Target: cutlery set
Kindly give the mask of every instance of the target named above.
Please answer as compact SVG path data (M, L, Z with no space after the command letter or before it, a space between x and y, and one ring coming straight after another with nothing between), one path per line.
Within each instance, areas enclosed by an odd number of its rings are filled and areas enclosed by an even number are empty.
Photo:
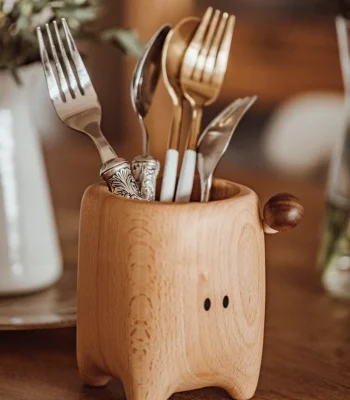
M41 57L50 96L59 117L66 125L89 136L96 145L102 161L101 176L106 182L112 193L131 199L152 201L156 199L156 185L160 167L160 162L151 156L149 136L145 119L150 109L161 74L173 105L173 113L160 193L160 201L169 202L189 202L191 197L195 173L197 167L201 185L201 202L207 202L210 198L211 183L214 171L226 149L241 119L254 102L256 97L238 99L227 107L200 133L203 109L214 102L219 95L223 82L228 62L235 20L234 16L209 7L201 20L195 17L185 18L173 28L169 25L165 25L158 30L148 43L135 68L131 84L131 102L140 124L142 136L142 153L129 164L127 160L118 157L100 130L102 110L96 93L65 19L62 19L63 35L56 21L53 22L54 36L46 23L46 42L41 28L37 27L37 33ZM179 152L183 119L183 109L186 101L191 107L191 121L178 181ZM51 58L55 67L55 73L46 47L50 47Z

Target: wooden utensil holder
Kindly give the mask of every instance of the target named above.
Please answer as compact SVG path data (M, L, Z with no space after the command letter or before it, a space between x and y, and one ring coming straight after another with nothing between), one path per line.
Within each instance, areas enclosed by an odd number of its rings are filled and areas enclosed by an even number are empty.
M128 400L165 400L174 393L209 386L222 386L234 399L250 399L256 390L261 363L264 329L265 301L265 271L264 232L257 195L247 187L222 180L214 180L211 203L195 203L179 204L128 200L111 194L103 183L94 185L87 189L83 199L81 212L78 284L77 353L80 374L85 384L102 387L113 377L122 380Z

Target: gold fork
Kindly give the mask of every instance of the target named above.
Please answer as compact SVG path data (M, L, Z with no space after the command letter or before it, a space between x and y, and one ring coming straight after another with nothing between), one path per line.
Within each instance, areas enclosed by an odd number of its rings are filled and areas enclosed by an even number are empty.
M176 195L176 202L188 202L191 196L196 165L196 161L197 155L196 150L200 129L203 111L203 107L213 103L218 97L223 81L227 66L231 44L234 27L235 17L226 13L222 13L217 9L214 13L212 7L209 7L206 12L185 54L182 66L180 78L181 87L184 95L191 105L192 111L192 117L191 126L183 161L178 185Z

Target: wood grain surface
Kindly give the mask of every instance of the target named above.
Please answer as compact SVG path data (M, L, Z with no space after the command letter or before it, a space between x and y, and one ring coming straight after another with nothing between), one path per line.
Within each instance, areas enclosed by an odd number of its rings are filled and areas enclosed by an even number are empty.
M268 227L276 231L284 232L292 229L296 227L301 220L303 216L304 211L304 207L300 204L300 200L296 197L288 193L280 193L270 198L268 202L265 205L263 210L264 222Z
M222 166L216 174L225 178L251 186L258 194L263 205L274 193L289 191L299 197L305 208L305 215L297 229L286 233L266 237L267 275L267 299L265 337L262 368L257 391L254 400L350 400L350 304L331 300L324 295L315 263L323 214L323 188L305 184L280 180L259 172L240 171L238 167L230 165L230 170ZM115 379L104 388L90 388L82 386L75 358L75 329L64 329L60 330L29 332L0 332L0 399L5 400L125 400L122 385ZM213 387L174 395L173 400L222 400L230 398L225 392ZM60 211L61 216L70 212L69 204L65 203L65 208ZM73 249L68 245L70 255Z
M128 400L165 400L176 392L214 386L224 388L236 400L250 399L255 392L260 372L263 341L265 306L265 258L264 237L258 197L250 188L223 180L214 180L212 192L212 201L208 203L195 202L184 204L132 201L112 195L104 184L94 185L87 189L82 202L79 247L77 335L78 366L84 383L93 386L103 386L113 377L122 379Z

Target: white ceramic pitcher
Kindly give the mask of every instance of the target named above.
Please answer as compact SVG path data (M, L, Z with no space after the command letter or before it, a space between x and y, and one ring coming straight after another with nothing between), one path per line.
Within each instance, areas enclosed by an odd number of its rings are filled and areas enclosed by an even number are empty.
M59 279L62 271L62 265L45 169L38 134L33 119L32 105L38 98L38 83L42 77L42 68L40 64L36 64L20 68L19 73L22 82L20 86L15 82L11 74L7 71L0 72L0 295L22 294L42 289L49 286Z

